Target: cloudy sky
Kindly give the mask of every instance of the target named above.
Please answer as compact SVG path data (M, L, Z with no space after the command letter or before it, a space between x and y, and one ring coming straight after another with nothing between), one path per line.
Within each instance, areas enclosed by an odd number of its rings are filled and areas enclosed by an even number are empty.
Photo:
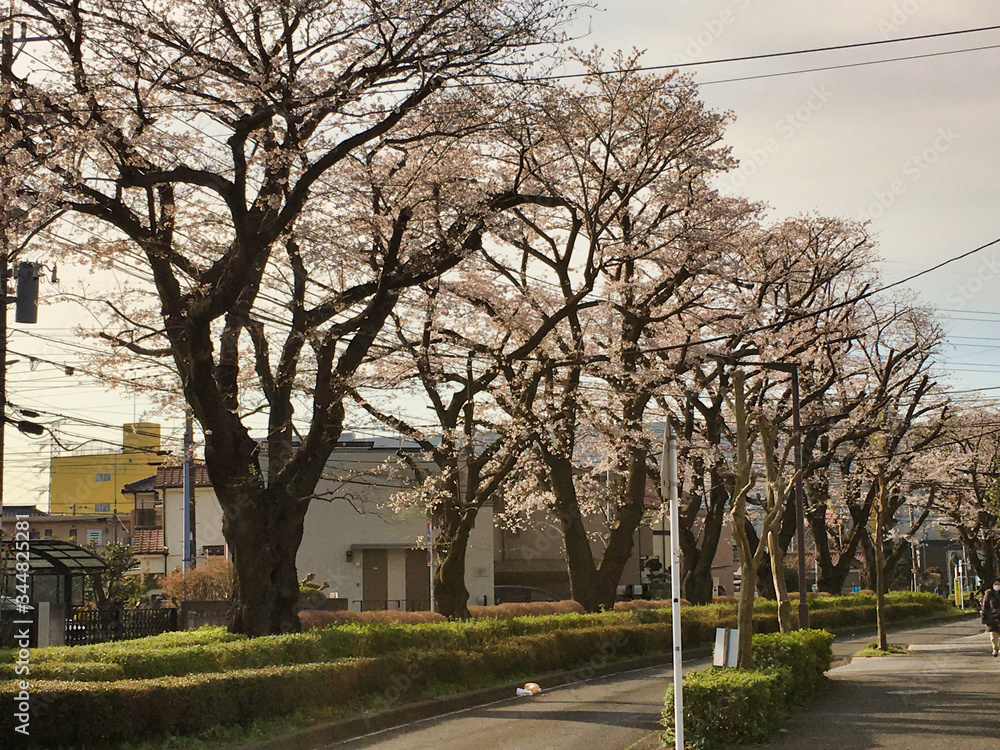
M1000 48L885 63L762 78L756 76L1000 45L1000 30L864 48L724 64L708 64L713 60L933 34L1000 25L1000 6L989 0L807 0L603 0L604 10L584 13L575 28L578 46L646 50L642 63L652 66L688 63L708 106L735 113L727 138L742 166L723 182L726 190L768 203L777 217L809 212L869 219L884 258L883 279L893 282L1000 237L996 205L1000 155L998 84L1000 80ZM1000 245L910 283L922 302L937 308L952 342L946 353L947 381L956 391L1000 386ZM104 385L69 376L43 362L31 369L24 360L10 368L12 401L112 424L142 417L149 405L120 391L109 395ZM47 477L30 470L47 459L48 442L28 441L9 429L5 503L38 499ZM14 333L10 347L70 365L79 359L62 345ZM65 341L75 320L65 309L42 309L33 333ZM114 430L73 426L74 433L115 440ZM171 422L164 428L176 447L181 425ZM92 278L95 289L114 280Z
M578 29L590 32L579 45L645 50L643 64L652 66L688 63L707 105L718 110L731 110L737 119L726 135L741 168L722 182L727 189L768 203L777 217L807 212L867 219L880 244L885 281L896 281L1000 237L997 180L1000 164L999 48L830 70L818 68L1000 45L1000 30L963 34L950 37L745 62L709 64L713 60L935 34L1000 25L1000 5L983 0L954 3L937 0L615 0L580 20ZM955 389L991 387L1000 383L1000 245L910 283L922 303L936 307L953 343L946 356ZM811 69L815 71L762 78L753 77Z

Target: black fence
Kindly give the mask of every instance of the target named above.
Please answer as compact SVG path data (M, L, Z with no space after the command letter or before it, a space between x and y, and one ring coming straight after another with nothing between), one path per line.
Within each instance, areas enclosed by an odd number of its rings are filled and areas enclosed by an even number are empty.
M405 599L389 600L370 600L354 600L353 604L357 605L360 611L380 611L384 610L397 611L408 611L412 612L423 611L427 611L431 608L429 600L409 600Z
M65 643L69 645L81 645L133 639L154 635L178 629L177 609L163 608L143 608L115 611L104 613L97 611L77 608L67 613Z

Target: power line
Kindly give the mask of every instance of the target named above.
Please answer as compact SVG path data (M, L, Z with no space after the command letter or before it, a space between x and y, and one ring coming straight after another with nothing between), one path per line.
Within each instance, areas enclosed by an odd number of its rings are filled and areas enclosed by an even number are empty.
M1000 30L1000 25L973 28L887 39L810 48L716 59L651 66L644 66L637 69L646 72L700 66L753 61L852 49L856 49L939 38L943 38L992 31ZM534 81L559 80L586 77L594 74L580 73L535 78ZM631 72L627 69L615 69L601 72L597 75L610 75Z

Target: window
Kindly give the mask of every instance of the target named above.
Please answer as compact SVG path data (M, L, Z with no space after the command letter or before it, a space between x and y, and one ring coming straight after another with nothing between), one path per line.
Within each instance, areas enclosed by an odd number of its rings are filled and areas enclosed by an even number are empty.
M69 531L69 540L74 541L78 540L77 539L77 529L72 527Z
M111 508L110 503L95 503L95 513L106 513L110 512Z
M44 538L52 538L53 536L53 530L51 529L45 529L43 530Z
M95 482L100 483L107 482L111 481L111 473L97 473L95 476Z
M35 531L29 531L29 540L36 540L40 538L40 536L39 532Z
M92 543L98 546L102 545L102 530L98 529L88 529L86 539L88 545Z
M209 557L210 556L224 556L225 552L225 545L209 545L203 547L203 556Z

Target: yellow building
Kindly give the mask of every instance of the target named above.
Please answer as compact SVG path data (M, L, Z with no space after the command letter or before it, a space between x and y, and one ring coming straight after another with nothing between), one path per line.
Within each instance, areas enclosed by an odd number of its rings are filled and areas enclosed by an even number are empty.
M50 466L50 501L49 512L75 515L109 513L128 514L133 510L134 496L121 494L124 485L148 476L156 471L155 466L163 461L158 455L160 448L160 424L148 422L123 424L122 450L112 452L92 452L85 448L51 457Z

